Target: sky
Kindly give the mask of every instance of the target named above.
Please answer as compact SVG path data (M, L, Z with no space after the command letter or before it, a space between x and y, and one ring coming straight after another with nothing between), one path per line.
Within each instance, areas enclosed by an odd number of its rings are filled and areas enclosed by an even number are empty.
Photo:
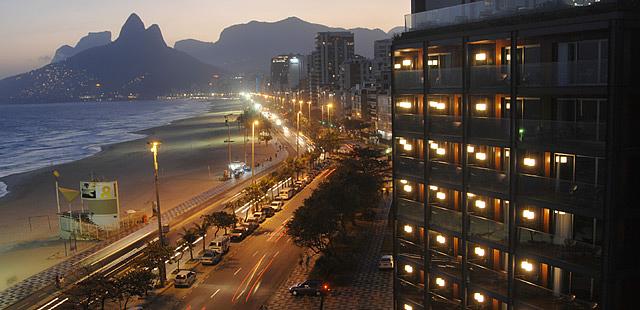
M292 16L311 22L334 27L352 28L356 27L377 28L387 31L394 27L403 25L404 17L410 10L410 0L100 0L0 0L0 78L24 72L48 64L56 49L65 44L74 46L80 38L88 33L108 30L112 32L113 39L117 38L120 28L128 16L134 12L140 16L147 27L154 23L160 26L166 42L172 47L176 41L189 38L212 42L216 42L222 29L235 24L246 23L252 20L273 22Z

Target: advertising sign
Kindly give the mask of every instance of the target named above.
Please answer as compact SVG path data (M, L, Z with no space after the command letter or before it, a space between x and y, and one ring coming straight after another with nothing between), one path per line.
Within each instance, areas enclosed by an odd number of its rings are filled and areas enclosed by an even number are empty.
M117 195L115 182L81 182L80 186L81 194L81 198L84 200L112 200L117 199Z

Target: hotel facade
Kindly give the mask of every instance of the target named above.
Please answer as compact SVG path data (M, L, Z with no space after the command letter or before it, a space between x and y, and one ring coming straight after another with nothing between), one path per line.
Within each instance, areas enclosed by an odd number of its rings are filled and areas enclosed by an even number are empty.
M406 16L406 31L392 43L392 96L394 187L394 303L396 309L621 309L638 307L638 259L633 253L640 237L640 207L636 206L638 183L640 122L634 119L640 112L636 74L640 68L640 26L637 1L491 0L476 2L412 0L412 13Z

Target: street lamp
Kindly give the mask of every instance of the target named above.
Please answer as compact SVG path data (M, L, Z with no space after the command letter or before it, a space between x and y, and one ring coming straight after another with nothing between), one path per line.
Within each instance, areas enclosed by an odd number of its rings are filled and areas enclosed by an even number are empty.
M251 175L252 183L254 182L254 178L255 160L255 126L259 124L258 120L255 120L252 124L252 142L251 146L252 154Z
M155 191L156 199L156 213L158 224L158 229L159 241L161 246L165 246L165 241L163 236L161 216L160 201L159 195L158 174L158 162L157 158L160 142L156 141L153 141L148 143L151 147L150 150L153 154L154 174ZM164 263L161 263L159 267L160 279L160 283L163 288L166 280L166 272L165 268Z
M296 158L299 157L299 140L300 122L300 116L302 113L300 110L297 114L297 122L296 139Z
M333 108L333 104L329 103L327 106L328 110L327 109L328 119L329 127L331 127L331 111L330 113L332 106Z
M325 104L321 105L321 122L323 125L324 119L324 109L325 105L323 105Z
M309 101L307 102L308 106L308 115L309 125L311 121L311 101Z

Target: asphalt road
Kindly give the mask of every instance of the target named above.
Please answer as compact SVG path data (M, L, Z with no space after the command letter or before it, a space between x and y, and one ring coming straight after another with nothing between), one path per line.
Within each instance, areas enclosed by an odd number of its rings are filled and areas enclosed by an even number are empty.
M303 251L295 245L286 234L285 225L294 212L313 191L327 176L329 172L325 171L317 177L312 182L285 204L284 209L271 218L267 219L253 234L240 243L232 243L230 250L225 256L222 262L215 266L205 266L199 265L194 269L197 273L197 282L190 288L178 288L172 287L156 298L148 308L157 309L257 309L269 299L273 293L287 278L291 270L299 261Z

